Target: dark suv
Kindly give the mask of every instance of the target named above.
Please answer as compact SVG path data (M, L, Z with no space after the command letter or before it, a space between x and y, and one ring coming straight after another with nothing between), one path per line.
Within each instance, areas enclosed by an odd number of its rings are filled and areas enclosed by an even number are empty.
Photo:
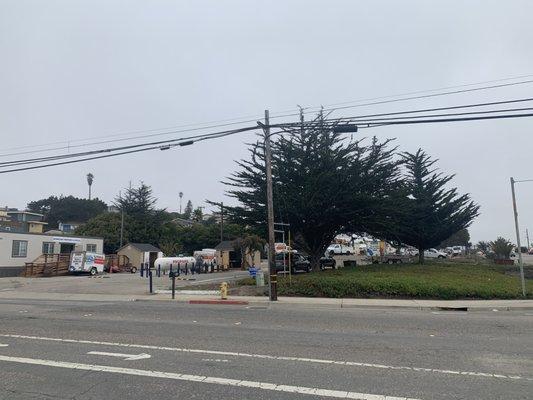
M311 272L311 265L309 261L305 257L298 253L290 253L290 269L291 273L295 273L299 271L307 272ZM277 272L281 272L285 271L289 272L289 253L279 253L275 255L276 267Z

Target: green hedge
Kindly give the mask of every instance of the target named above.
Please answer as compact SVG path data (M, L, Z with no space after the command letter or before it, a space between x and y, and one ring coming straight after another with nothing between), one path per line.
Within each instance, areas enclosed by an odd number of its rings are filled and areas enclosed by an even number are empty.
M518 276L505 274L505 269L493 266L438 264L429 264L425 265L374 265L293 275L291 286L288 277L278 277L279 294L289 296L327 297L338 298L414 298L437 299L504 299L521 298L521 288ZM533 280L528 280L528 297L533 299Z

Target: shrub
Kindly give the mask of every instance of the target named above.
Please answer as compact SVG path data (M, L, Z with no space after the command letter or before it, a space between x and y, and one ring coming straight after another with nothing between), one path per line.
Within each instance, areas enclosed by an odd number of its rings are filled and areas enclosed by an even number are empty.
M495 241L489 243L495 255L495 258L500 259L509 259L514 246L513 246L511 242L506 239L502 237L498 237Z

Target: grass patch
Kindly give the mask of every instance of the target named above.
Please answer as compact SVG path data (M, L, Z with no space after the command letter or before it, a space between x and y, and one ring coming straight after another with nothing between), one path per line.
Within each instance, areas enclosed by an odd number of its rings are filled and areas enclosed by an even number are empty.
M519 276L508 274L509 268L492 265L476 265L443 263L421 265L416 264L390 265L371 265L294 275L290 286L288 277L278 277L278 295L297 296L343 298L409 298L432 299L522 299ZM533 298L533 279L526 279L528 298Z

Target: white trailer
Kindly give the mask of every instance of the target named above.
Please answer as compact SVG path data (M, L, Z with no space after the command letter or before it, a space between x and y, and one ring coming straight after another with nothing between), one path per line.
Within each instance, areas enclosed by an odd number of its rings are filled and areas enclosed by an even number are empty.
M82 251L78 252L72 252L69 267L69 272L74 273L87 272L93 275L104 272L105 255L91 252Z

